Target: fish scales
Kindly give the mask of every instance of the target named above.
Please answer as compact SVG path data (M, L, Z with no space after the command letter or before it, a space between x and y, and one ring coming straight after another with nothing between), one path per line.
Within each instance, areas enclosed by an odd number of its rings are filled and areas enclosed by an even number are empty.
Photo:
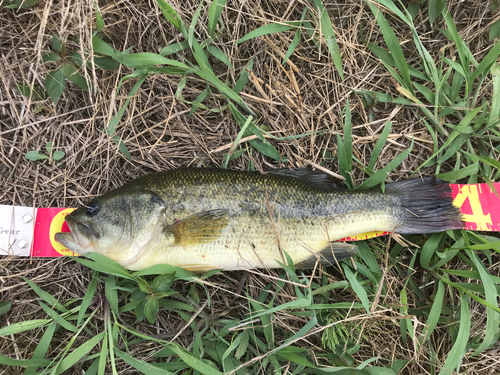
M354 254L353 246L332 245L332 241L370 231L398 231L419 230L419 221L407 230L405 222L415 220L408 216L408 207L412 207L407 185L388 187L385 194L379 191L354 192L335 188L329 176L302 169L280 173L239 172L227 170L191 168L169 171L142 177L91 201L68 216L67 222L73 234L55 236L60 242L78 252L95 251L106 255L132 270L139 270L155 264L169 264L200 272L218 268L230 270L279 267L279 262L284 262L283 250L287 252L296 265L311 266L319 256L333 262ZM444 213L440 211L435 230L442 230L438 223L444 223L451 229L462 225L456 209L446 201L447 195L441 184L415 180L416 196L427 202L434 192L437 207L445 206ZM426 208L420 215L428 221L436 216Z

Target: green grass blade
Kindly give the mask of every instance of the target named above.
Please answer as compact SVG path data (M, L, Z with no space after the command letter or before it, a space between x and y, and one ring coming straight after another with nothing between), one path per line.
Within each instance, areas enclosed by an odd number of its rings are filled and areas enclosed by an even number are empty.
M495 39L500 36L500 20L495 21L490 27L489 34L489 40L492 41Z
M80 305L80 307L77 320L77 326L79 326L83 320L88 307L89 307L95 294L97 286L97 282L98 280L96 275L95 273L92 279L92 280L88 286L85 294Z
M425 269L434 269L430 266L430 262L433 256L438 249L445 233L443 232L439 233L433 233L425 243L422 248L420 259L421 266Z
M108 334L106 331L102 343L101 352L98 363L97 375L103 375L105 374L107 358L108 358L108 340L107 336Z
M232 89L235 93L239 93L246 85L249 79L248 76L248 72L252 70L253 66L253 59L252 59L245 68L243 68L237 82L233 88Z
M188 43L190 48L192 48L194 37L194 32L198 19L199 19L204 2L202 1L201 1L198 7L193 16L193 18L188 31Z
M15 323L4 327L0 329L0 336L6 336L23 332L44 326L52 322L52 319L37 319Z
M208 15L208 35L212 38L214 37L214 33L227 0L214 0L210 5Z
M245 123L242 127L231 147L229 151L225 155L223 161L221 165L221 168L226 169L231 158L231 157L235 151L240 141L247 129L247 128L251 123L254 117L250 116L249 116Z
M46 366L50 364L52 362L49 360L40 359L34 360L36 359L23 360L11 358L2 354L0 354L0 363L1 365L10 366L20 366L24 367L29 366Z
M190 353L184 349L177 345L171 344L169 347L172 351L180 357L182 361L183 361L195 370L199 371L203 374L210 375L222 375L222 373L213 367L203 362L196 358Z
M347 100L345 111L345 116L343 132L344 136L343 141L338 143L338 148L339 170L340 174L345 178L345 182L351 190L353 187L351 176L352 168L352 126L350 109L349 104L349 100Z
M54 333L57 328L57 323L51 323L47 328L44 333L37 346L32 356L31 360L43 360L48 350L53 337ZM31 375L35 374L38 366L30 366L25 370L24 375ZM42 365L47 366L48 364Z
M377 7L370 3L369 4L370 8L376 19L380 27L383 34L384 39L389 49L397 67L401 75L403 82L403 86L408 90L414 95L413 89L411 81L409 74L408 64L407 64L402 50L399 41L396 36L392 28L387 21L383 15Z
M287 61L294 51L300 41L301 34L300 32L300 28L298 28L292 41L287 51L283 60L283 65ZM304 8L301 18L301 22L302 21L304 20L307 13L307 7Z
M375 166L379 156L386 142L392 128L392 123L393 122L389 121L384 125L384 128L373 149L368 166L368 169L374 171Z
M67 312L68 310L54 297L49 293L44 291L40 288L32 281L28 279L23 277L23 279L33 290L39 296L44 300L51 306L56 308L60 311L63 312Z
M92 260L85 259L81 257L73 257L74 260L96 271L102 272L108 274L113 275L131 280L135 280L125 268L116 262L105 256L100 254L94 253L88 253L83 256Z
M229 59L221 50L214 46L210 46L209 45L208 50L212 56L213 56L224 64L232 69L233 68L231 63Z
M345 275L351 286L353 290L356 294L360 300L364 309L369 313L370 311L370 305L367 293L365 289L359 282L356 276L352 271L348 265L342 262L342 265Z
M471 318L469 305L465 296L466 295L461 294L460 299L460 323L458 333L454 344L450 351L445 363L439 375L452 375L458 368L465 354L465 350L467 345L470 332Z
M167 56L189 48L189 43L186 41L181 42L175 43L163 48L160 52L159 54L162 56Z
M445 4L444 0L429 0L429 7L428 11L429 17L429 21L432 25L441 13L445 5Z
M12 304L11 302L3 302L1 303L0 304L0 315L7 313L11 308Z
M331 20L324 6L320 0L313 0L316 7L320 18L321 28L324 38L335 66L342 80L344 80L344 76L341 57L339 47L335 35Z
M414 144L413 138L412 141L408 149L403 152L396 157L388 163L385 167L378 171L367 179L361 185L356 188L356 190L364 190L375 186L383 182L387 178L388 174L400 165L406 157L410 154Z
M76 332L78 331L77 327L67 321L60 315L52 309L50 308L42 302L38 301L40 305L46 314L52 318L56 323L60 325L67 330L72 332Z
M460 63L463 68L465 73L467 74L466 78L468 82L471 82L475 79L471 76L469 80L469 70L470 60L469 58L470 52L465 50L463 41L460 37L458 33L454 22L448 9L446 5L444 5L442 12L451 37L457 49L459 56Z
M147 77L147 74L142 74L130 92L129 95L124 104L119 110L115 116L111 119L108 125L106 130L109 135L115 135L116 127L121 120L129 103L130 103L131 97L135 94Z
M157 3L159 7L162 11L165 17L172 25L178 29L178 30L183 31L183 23L182 21L175 10L164 0L157 0Z
M491 69L493 89L493 95L492 99L491 108L488 120L488 128L494 124L498 121L500 114L500 66L498 63L494 63Z
M470 78L471 82L478 77L482 75L487 74L487 72L490 68L497 60L500 54L500 41L498 41L491 49L483 59L479 65L476 69L472 74Z
M142 360L133 357L126 353L121 351L122 350L114 349L117 356L133 367L146 375L172 375L175 373L160 368Z
M483 284L486 301L493 305L498 305L498 293L494 282L487 271L484 265L480 260L475 252L471 250L467 250L466 253L473 262L480 275ZM477 355L493 345L496 341L496 336L500 326L500 313L488 307L487 308L487 322L485 331L485 335L481 343L473 353Z
M111 275L109 275L106 280L105 283L105 295L111 309L113 313L117 316L119 316L118 301L118 296L116 288L116 278Z
M437 175L437 177L445 181L448 181L453 183L457 180L461 179L477 174L479 170L479 162L477 162L463 168L449 172Z
M273 23L266 25L260 27L250 32L246 35L237 41L237 45L244 42L264 35L282 32L285 31L292 30L297 28L301 26L301 21L292 21L288 22L278 23Z
M428 340L437 324L441 315L444 297L444 283L441 281L439 281L437 291L435 295L433 304L429 314L423 340L422 339L421 344Z
M72 367L75 363L81 359L88 353L104 338L105 332L101 332L101 333L93 337L83 344L74 350L62 360L59 364L53 371L53 375L58 375L62 373Z

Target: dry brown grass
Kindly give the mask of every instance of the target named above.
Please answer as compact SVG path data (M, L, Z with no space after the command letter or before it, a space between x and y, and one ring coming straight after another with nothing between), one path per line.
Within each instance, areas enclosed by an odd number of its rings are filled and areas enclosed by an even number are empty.
M224 152L213 152L231 145L240 129L227 110L218 113L199 110L189 117L190 106L174 97L180 77L159 75L147 79L133 99L117 130L132 154L132 161L126 160L103 129L123 103L132 84L127 83L119 93L114 90L127 70L104 71L88 67L81 72L98 88L94 96L70 83L56 106L48 100L36 102L18 94L15 85L20 82L43 85L46 74L53 66L41 62L41 52L50 50L52 35L58 32L64 41L78 35L79 43L68 43L74 51L90 52L92 32L95 28L95 9L91 0L60 1L42 0L36 6L20 10L0 9L0 203L42 207L71 207L121 185L135 176L183 166L220 165ZM259 123L279 138L324 130L324 135L314 135L286 142L270 141L295 167L322 162L326 152L336 153L336 134L342 131L341 113L349 97L353 119L354 152L360 160L367 161L385 121L393 121L393 132L378 161L379 168L409 146L411 135L416 137L413 152L390 178L396 180L404 179L432 153L426 128L420 123L417 110L408 107L380 104L375 108L376 121L370 123L367 114L354 90L364 89L396 94L396 88L388 73L360 40L360 27L367 39L375 43L382 41L379 29L363 0L324 2L333 20L346 76L344 83L339 79L325 44L319 49L304 37L287 65L280 64L293 36L292 32L271 35L236 45L236 40L258 27L273 21L299 19L306 1L228 1L222 16L225 29L216 46L230 58L235 71L211 59L216 74L232 86L250 59L255 62L251 79L241 95L258 116ZM71 259L39 260L1 258L0 263L0 300L13 302L13 310L0 318L0 326L26 320L46 317L37 302L39 298L21 279L26 276L61 301L83 297L92 272ZM98 2L106 25L104 33L115 49L156 52L166 45L180 41L179 32L166 22L153 0L142 2ZM386 358L416 359L402 371L407 374L428 374L429 353L416 353L411 342L403 344L397 321L400 317L388 314L380 307L369 319L361 312L353 312L349 317L362 329L358 339L362 346L355 359L361 361L379 355ZM487 38L488 26L494 18L485 2L474 0L465 2L455 0L448 3L460 34L475 54L482 55L490 45ZM209 289L213 305L200 310L200 314L208 323L221 316L239 316L248 309L245 298L233 295L241 274L230 272L210 279ZM0 353L16 358L29 358L44 331L36 330L0 340ZM415 23L431 52L437 56L444 48L453 49L428 23L424 12ZM498 346L466 364L469 374L499 373ZM62 162L30 162L23 157L28 150L42 150L48 141L67 154ZM158 325L138 324L137 328L152 334L177 331L185 326L177 315L159 316ZM254 151L230 162L231 169L247 169L251 158L257 169L275 168L276 164ZM271 278L250 272L245 289L254 298ZM205 82L191 75L182 94L190 102L205 88ZM198 5L197 1L174 1L170 2L188 24ZM276 324L288 330L297 331L303 322L295 316L281 314ZM448 335L442 330L443 337L434 344L442 364L451 344ZM395 305L399 303L400 277L389 272L387 279ZM298 345L311 347L321 353L321 336L319 332L300 341ZM407 41L412 37L396 20L390 19L400 40ZM356 301L355 295L346 291L331 293L332 300ZM226 102L217 94L204 103L211 108L221 108ZM68 335L55 336L51 351L57 353L66 342ZM151 346L144 344L132 353L140 358L149 354ZM288 302L293 290L286 287L275 304ZM185 330L175 341L185 345L193 338ZM484 310L477 306L474 316L484 325ZM405 55L410 63L416 52L404 44ZM353 179L359 184L366 176L356 168ZM336 158L321 164L337 172ZM207 9L205 5L197 25L206 24ZM20 370L3 367L0 374L15 374ZM195 35L205 35L206 31L197 27ZM120 370L132 373L129 367L122 363ZM82 373L81 365L67 373ZM190 285L178 285L179 290L186 292ZM273 271L266 271L264 275L279 276ZM426 174L434 172L431 168L421 170ZM194 60L187 52L183 57Z

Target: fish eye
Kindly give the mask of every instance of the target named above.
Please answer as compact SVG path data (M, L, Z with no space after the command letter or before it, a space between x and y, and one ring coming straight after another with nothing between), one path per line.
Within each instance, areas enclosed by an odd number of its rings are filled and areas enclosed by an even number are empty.
M86 211L87 215L92 216L96 215L99 212L100 206L99 204L94 202L95 203L90 203L87 207Z

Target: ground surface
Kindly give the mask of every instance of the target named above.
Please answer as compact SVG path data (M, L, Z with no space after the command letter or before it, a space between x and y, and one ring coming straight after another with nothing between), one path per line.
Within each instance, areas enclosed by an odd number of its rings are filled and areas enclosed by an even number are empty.
M104 71L90 66L81 71L96 88L94 95L70 83L56 105L49 100L30 100L18 92L16 84L24 82L42 85L53 64L42 64L41 52L52 50L52 36L58 33L72 51L91 51L91 35L97 25L93 1L80 0L69 2L40 1L37 5L21 10L0 9L0 203L42 207L74 207L137 176L178 167L199 166L218 166L240 130L220 94L207 98L203 104L218 111L198 110L190 115L190 104L207 85L194 75L187 77L181 100L175 97L181 77L159 74L148 78L134 96L117 129L132 157L128 161L103 129L124 102L133 83L126 83L120 92L115 92L119 81L129 70L124 66L120 70ZM262 25L275 21L300 19L305 1L228 1L222 16L224 28L216 46L228 56L234 68L230 69L215 59L210 60L216 74L231 87L235 84L242 70L253 60L253 70L241 96L257 116L259 125L280 140L268 139L282 156L288 158L290 166L300 167L315 163L337 173L337 134L342 134L342 112L349 99L353 121L353 147L355 156L366 165L385 122L391 120L393 125L390 137L377 162L379 169L408 147L414 135L415 146L410 155L388 178L393 181L405 179L432 154L432 141L416 107L380 103L375 108L372 122L356 90L374 90L398 96L394 80L363 42L363 38L380 45L382 36L373 16L363 1L325 1L326 7L332 19L342 58L345 80L341 81L324 42L319 49L305 34L288 63L280 64L294 35L293 31L270 35L238 44L234 42ZM82 297L91 278L92 271L69 259L2 259L0 263L0 300L13 302L12 310L0 317L0 325L46 317L37 302L39 298L20 276L28 278L60 300ZM98 2L105 23L104 38L119 51L133 46L133 52L159 52L161 48L181 40L180 33L167 22L153 1ZM403 343L396 321L359 318L354 324L362 329L358 336L361 347L355 358L358 363L375 356L398 359L416 359L403 370L407 374L429 373L429 353L415 353L411 342ZM478 59L489 48L488 27L495 17L483 1L450 1L449 7L461 36ZM231 272L210 279L214 286L208 286L214 304L205 312L211 317L236 316L245 310L246 299L219 293L219 285L235 291L241 273ZM0 340L0 353L16 358L29 358L44 331L35 330ZM450 44L428 24L426 11L422 11L415 24L426 46L433 55L449 52ZM230 169L245 170L251 165L259 171L279 166L243 141L239 149L249 148L240 157L229 162ZM498 347L471 361L469 373L494 373ZM28 151L37 150L44 154L46 142L53 142L53 150L65 151L65 157L58 162L52 160L30 161L24 157ZM249 274L246 291L255 297L276 272L270 271L264 274ZM411 35L396 19L388 18L402 44L406 58L410 63L416 51L405 46ZM190 0L170 2L188 25L199 4ZM175 332L186 324L178 316L160 317L161 332ZM323 351L319 333L297 344ZM296 332L301 325L300 319L284 315L280 324ZM443 330L443 338L436 341L438 356L443 355L450 346L449 336ZM355 294L346 290L332 294L332 299L356 301ZM69 337L61 335L54 338L51 350L56 352ZM367 176L354 165L353 180L358 186ZM191 336L187 332L175 340L184 345L190 342ZM201 10L199 25L206 24L208 5ZM143 322L135 326L154 334L155 328ZM431 175L436 171L430 166L419 171L421 175ZM18 373L19 368L0 368L2 374ZM199 26L195 30L195 37L204 36L207 30ZM399 280L389 274L389 280L395 284L393 293L397 293ZM386 240L372 243L383 249ZM187 291L189 285L179 285L175 289ZM281 304L287 301L287 293L282 293ZM69 373L81 373L82 365ZM188 53L181 53L186 59L194 61ZM485 315L478 306L477 317ZM305 134L296 140L285 138ZM122 363L121 370L131 369Z

